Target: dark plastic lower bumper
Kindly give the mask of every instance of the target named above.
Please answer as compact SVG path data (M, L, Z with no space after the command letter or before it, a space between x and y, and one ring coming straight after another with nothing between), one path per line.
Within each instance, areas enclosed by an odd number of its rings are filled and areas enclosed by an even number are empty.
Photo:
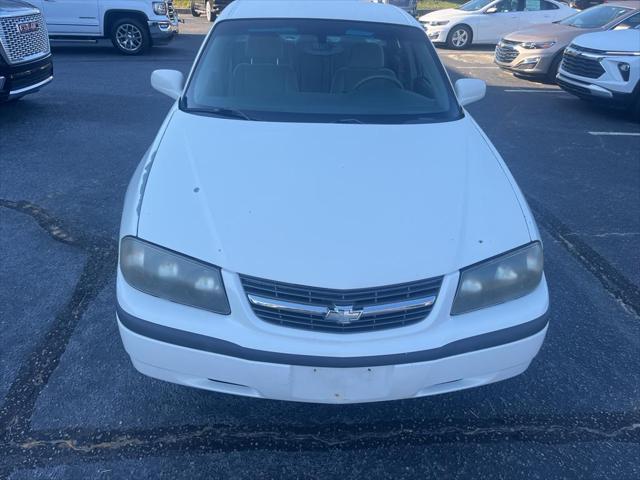
M53 78L53 71L52 56L48 55L47 57L31 62L15 65L11 65L4 63L0 64L0 101L4 101L38 91L43 86L50 82Z

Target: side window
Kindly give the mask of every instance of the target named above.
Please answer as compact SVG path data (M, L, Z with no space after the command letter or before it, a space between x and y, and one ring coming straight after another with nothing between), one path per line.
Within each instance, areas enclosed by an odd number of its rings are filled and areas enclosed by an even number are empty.
M541 10L554 10L559 8L556 4L549 2L545 0L541 0Z
M495 5L496 11L501 13L512 12L517 11L518 1L519 0L504 0L499 3Z
M542 1L540 0L525 0L524 5L524 11L538 11L542 10L542 5L541 7Z
M638 28L640 25L640 13L631 16L621 22L614 27L614 30L618 30L631 29Z

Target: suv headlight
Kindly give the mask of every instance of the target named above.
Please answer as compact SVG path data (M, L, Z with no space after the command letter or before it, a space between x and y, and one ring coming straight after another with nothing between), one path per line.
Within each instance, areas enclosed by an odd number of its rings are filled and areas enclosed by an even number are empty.
M152 4L154 13L157 15L166 15L168 11L167 3L165 2L153 2Z
M546 49L552 47L557 42L553 41L547 41L545 42L524 42L520 44L523 48L528 49Z
M431 21L427 22L427 25L432 26L442 26L448 24L449 22L448 20L444 20L442 21Z
M466 268L461 271L458 287L451 311L451 315L461 314L502 303L521 297L533 291L540 283L543 271L543 251L540 242L536 242Z
M176 253L128 235L121 240L120 249L120 268L125 279L132 287L151 295L182 304L222 314L230 314L230 309L223 282L220 269L216 267Z

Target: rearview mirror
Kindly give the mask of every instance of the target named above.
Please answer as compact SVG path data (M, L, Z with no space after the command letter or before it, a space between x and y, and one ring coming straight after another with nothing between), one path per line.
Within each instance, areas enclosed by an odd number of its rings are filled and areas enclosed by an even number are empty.
M466 78L464 79L460 79L455 82L455 91L459 101L462 106L465 106L484 98L486 91L486 84L483 80Z
M497 12L498 10L496 6L493 6L489 8L483 12L487 14L492 14Z
M151 84L154 89L174 99L178 99L181 94L184 87L184 76L180 71L163 69L153 71L151 75Z

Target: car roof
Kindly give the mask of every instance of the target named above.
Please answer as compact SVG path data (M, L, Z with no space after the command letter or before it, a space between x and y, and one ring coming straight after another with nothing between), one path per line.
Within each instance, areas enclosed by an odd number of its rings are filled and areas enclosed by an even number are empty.
M420 27L419 23L407 13L394 6L381 3L373 3L368 0L234 0L220 15L219 20L257 18L300 18L362 21L416 26Z

